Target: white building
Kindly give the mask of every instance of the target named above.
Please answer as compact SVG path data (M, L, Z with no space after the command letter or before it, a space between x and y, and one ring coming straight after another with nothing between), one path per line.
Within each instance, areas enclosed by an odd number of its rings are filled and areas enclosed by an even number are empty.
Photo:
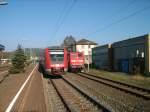
M82 39L77 42L76 43L76 51L81 52L83 52L85 57L85 64L88 64L88 61L91 65L92 61L92 48L96 47L97 45L97 43L84 39ZM88 59L89 57L89 61Z

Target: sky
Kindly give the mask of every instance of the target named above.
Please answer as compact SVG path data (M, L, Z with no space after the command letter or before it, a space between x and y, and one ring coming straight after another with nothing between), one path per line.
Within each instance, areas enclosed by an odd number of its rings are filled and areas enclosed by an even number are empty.
M48 46L57 45L61 44L66 36L72 35L77 41L83 38L93 41L101 45L118 41L150 33L150 0L7 0L8 5L0 5L0 44L4 45L7 51L11 51L15 50L18 44L20 44L25 48L44 48Z

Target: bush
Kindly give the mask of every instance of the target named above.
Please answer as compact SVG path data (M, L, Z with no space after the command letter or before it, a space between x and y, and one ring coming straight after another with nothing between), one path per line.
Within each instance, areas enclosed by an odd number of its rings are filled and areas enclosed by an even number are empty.
M14 74L20 73L20 70L16 68L12 67L9 69L9 73Z

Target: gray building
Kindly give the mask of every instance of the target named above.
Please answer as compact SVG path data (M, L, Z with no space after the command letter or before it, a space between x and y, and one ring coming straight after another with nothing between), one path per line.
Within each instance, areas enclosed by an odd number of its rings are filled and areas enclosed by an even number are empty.
M112 70L112 51L111 44L107 44L105 45L99 46L92 49L92 62L94 63L92 63L94 67L105 70Z
M36 58L38 58L40 55L40 53L42 49L40 48L24 48L24 52L27 57L27 59Z
M67 48L68 51L71 52L75 52L76 50L76 41L74 37L70 35L71 36L66 36L66 38L64 40L62 45L60 46Z
M0 66L2 62L1 63L1 59L3 58L3 51L5 48L6 47L0 44Z
M124 40L116 42L110 45L109 44L93 48L92 60L94 66L98 68L106 70L110 70L122 72L131 73L144 73L149 74L150 72L150 35L148 34L141 36Z
M150 71L150 35L148 34L143 36L132 38L125 40L113 43L113 50L114 64L113 64L115 72L116 71L118 71L130 73L138 72L136 71L143 73L149 73Z
M4 50L5 48L6 47L0 44L0 51Z

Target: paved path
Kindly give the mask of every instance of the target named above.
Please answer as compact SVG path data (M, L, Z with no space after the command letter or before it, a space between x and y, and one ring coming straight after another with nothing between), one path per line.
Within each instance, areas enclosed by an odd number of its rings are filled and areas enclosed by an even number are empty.
M8 70L4 70L6 71L0 71L0 82L7 76L8 72Z
M16 111L16 110L20 112L25 111L33 111L46 112L46 107L44 93L43 87L42 76L38 71L37 69L36 69L30 78L30 79L24 89L22 93L16 102L12 110L15 111Z
M1 83L0 84L0 111L3 111L10 110L6 112L13 111L19 111L17 112L24 111L37 111L46 112L46 109L45 100L43 87L42 76L38 71L36 66L35 70L33 70L33 65L29 67L28 68L26 72L27 73L23 73L11 75L11 74ZM25 82L25 81L27 82L16 99L17 100L14 100L17 95L18 91L22 88L22 86ZM10 107L10 104L14 104L12 105ZM28 80L28 81L25 80L29 79ZM33 71L32 73L30 72ZM13 102L15 103L10 103ZM8 109L9 108L11 109Z

